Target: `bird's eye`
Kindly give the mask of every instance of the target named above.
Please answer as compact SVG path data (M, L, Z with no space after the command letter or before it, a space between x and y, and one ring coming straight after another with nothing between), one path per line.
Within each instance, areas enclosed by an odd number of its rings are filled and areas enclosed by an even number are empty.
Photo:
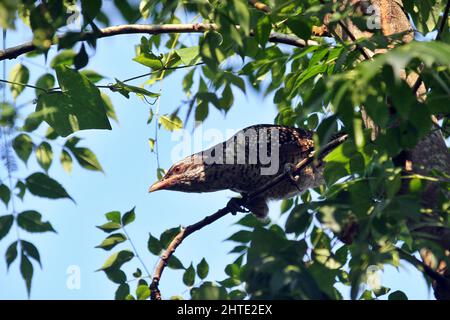
M177 174L181 173L181 168L182 167L178 166L174 168L173 171L176 175Z

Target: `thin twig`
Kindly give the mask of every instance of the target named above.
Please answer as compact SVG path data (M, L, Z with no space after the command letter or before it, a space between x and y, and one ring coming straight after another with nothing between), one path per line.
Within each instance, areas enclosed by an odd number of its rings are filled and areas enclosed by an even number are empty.
M206 64L204 62L200 62L195 64L189 65L178 66L172 67L165 67L160 69L154 70L150 72L137 76L122 80L123 83L138 79L144 77L149 76L158 72L159 72L167 70L173 70L186 68L193 67Z
M205 62L201 62L194 64L190 65L186 65L171 67L164 67L160 69L154 70L150 72L140 75L126 79L120 82L127 82L148 76L155 73L167 70L173 70L193 67L201 65L205 64L203 63ZM50 89L47 89L40 87L23 83L17 82L13 82L8 80L2 79L0 79L0 82L32 88L43 91L47 93L56 92L57 90L61 90L61 87L54 87ZM114 85L107 84L109 85L94 85L98 88L110 89L114 87Z
M130 243L135 255L140 262L143 268L149 278L151 277L151 274L146 266L144 262L140 256L135 246L124 225L122 225L122 229L124 232L127 238L127 239Z
M20 230L17 221L18 214L16 209L15 200L15 196L16 195L12 194L11 199L12 213L16 221L15 225L16 235L18 243L21 243ZM10 162L10 157L7 153L5 157L6 163L6 167L8 179L8 184L10 192L13 193L13 188L12 165ZM10 133L8 129L2 127L0 130L3 141L5 152L8 153L11 147L9 139L10 137ZM6 46L6 37L7 33L6 29L3 29L2 36L2 47L5 48ZM6 61L3 62L2 75L6 79ZM6 85L3 88L3 103L6 103Z
M32 85L22 83L18 82L15 82L3 79L0 79L0 82L5 83L7 83L13 85L17 85L31 88L39 90L46 92L47 92L47 89L46 89Z
M155 270L150 288L152 300L161 300L161 293L159 289L159 283L163 272L170 258L174 253L177 248L182 242L186 238L191 234L214 222L230 213L236 213L239 206L244 206L250 201L286 179L288 179L290 174L294 175L298 174L307 166L315 160L321 160L328 152L344 142L348 138L348 134L345 134L340 137L331 141L317 152L313 151L305 158L295 165L290 172L285 172L277 176L268 183L259 188L253 192L246 195L242 198L234 198L229 201L226 206L198 222L184 228L176 235L162 255Z
M345 23L340 20L338 22L339 25L342 29L348 36L356 47L361 53L366 60L371 60L371 57L369 56L361 45L357 43L357 40L353 33L351 32L345 24ZM324 0L320 0L321 5L325 5L326 4ZM331 13L335 13L334 9L333 11L332 9ZM338 34L335 34L335 38L337 35ZM331 28L328 29L331 30ZM334 32L332 31L331 31L332 33Z

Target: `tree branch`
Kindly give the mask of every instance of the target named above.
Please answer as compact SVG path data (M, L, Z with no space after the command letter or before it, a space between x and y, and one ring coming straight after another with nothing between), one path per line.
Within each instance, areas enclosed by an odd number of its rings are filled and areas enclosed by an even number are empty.
M150 288L152 300L161 300L161 293L159 289L159 283L163 272L168 263L169 260L183 240L193 233L223 217L230 213L234 214L239 211L238 207L243 206L250 202L250 201L286 179L289 179L291 175L297 175L307 166L315 160L322 160L325 155L345 141L348 137L348 134L344 134L328 143L317 152L313 151L305 158L299 162L289 171L287 171L277 176L268 183L251 193L246 195L242 198L234 198L229 201L226 206L198 222L183 228L172 240L162 255L155 270Z
M126 34L148 34L155 35L160 34L183 33L202 33L209 30L218 30L218 25L211 23L189 23L185 24L175 24L153 25L146 25L136 24L122 25L107 27L95 32L86 32L80 33L78 41L82 41L93 38L97 39ZM283 34L272 31L269 37L269 41L275 43L280 43L298 47L304 47L310 45L316 45L317 42L308 40L306 41L292 35ZM0 61L7 59L14 59L23 54L34 51L38 48L31 41L26 43L0 51ZM66 36L64 35L58 37L58 41ZM254 36L254 32L251 32L250 36ZM51 44L56 44L56 42Z
M338 20L338 24L351 40L354 45L355 45L357 50L361 53L366 60L371 60L371 58L360 44L357 43L357 40L353 33L350 30L345 24L342 20ZM334 37L338 39L335 40L340 40L339 36L330 28L327 28ZM326 3L324 0L320 0L321 5L326 5ZM332 9L331 13L335 13L334 9L333 11Z

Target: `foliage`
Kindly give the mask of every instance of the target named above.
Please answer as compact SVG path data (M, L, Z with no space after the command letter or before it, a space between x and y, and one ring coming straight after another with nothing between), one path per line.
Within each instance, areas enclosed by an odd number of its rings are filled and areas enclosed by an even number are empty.
M226 278L220 281L207 281L209 268L205 259L185 264L173 255L169 261L169 268L183 270L182 282L190 289L192 299L214 298L235 299L253 298L342 299L336 284L350 286L352 298L373 299L388 293L390 299L406 299L404 293L383 288L362 291L368 266L400 265L400 250L411 255L424 246L437 247L434 243L414 232L408 222L424 221L449 228L449 177L435 169L428 176L416 175L405 177L394 160L403 151L411 149L432 130L431 115L440 114L444 137L448 138L450 48L447 25L440 41L401 43L399 35L388 38L375 29L373 37L359 40L359 45L372 50L393 49L368 61L360 62L360 52L351 44L313 35L312 28L320 25L328 12L331 28L347 16L363 30L371 16L357 15L353 9L315 0L299 1L264 1L272 8L270 12L259 11L243 0L223 1L141 1L138 7L130 1L114 1L114 5L126 22L134 23L141 18L153 24L167 24L187 21L216 23L217 27L200 34L194 44L179 35L144 36L136 46L136 57L127 63L139 63L146 75L102 85L103 75L85 68L91 58L85 49L96 50L99 27L112 25L101 1L81 1L82 30L54 38L71 20L67 8L75 2L69 0L27 1L0 2L0 24L5 28L14 28L18 16L29 26L36 49L27 59L46 54L53 43L57 44L58 54L48 63L53 71L39 75L34 86L37 104L33 113L18 115L17 103L30 78L29 70L21 62L11 66L9 77L12 101L3 101L1 108L2 135L6 138L3 154L12 148L19 159L26 165L33 153L44 172L29 173L26 178L11 178L12 160L4 163L10 177L0 185L0 197L11 213L0 216L0 240L15 226L28 232L52 232L54 228L35 210L15 212L13 201L23 201L27 191L33 195L52 199L71 198L63 186L48 175L54 161L57 142L63 141L59 160L66 171L71 172L74 158L86 170L103 171L94 153L88 148L78 146L77 132L86 129L111 129L110 119L118 120L107 94L137 95L149 104L148 124L167 131L179 130L191 120L206 121L211 107L225 114L232 108L236 89L246 93L251 89L266 95L272 94L278 113L274 123L315 129L319 145L342 127L352 138L328 155L325 174L326 185L282 204L282 214L287 215L285 224L263 223L248 215L239 220L240 230L227 240L238 243L231 253L238 257L225 268ZM101 269L117 286L116 299L148 299L150 294L145 276L138 268L130 279L121 267L139 258L131 242L131 250L123 249L110 256ZM148 90L175 72L185 72L181 86L188 99L170 114L159 114L158 93ZM405 1L405 8L413 20L418 31L424 34L438 29L444 1ZM109 234L98 247L107 251L131 241L124 228L135 219L134 209L122 215L115 211L106 214L107 222L98 228ZM40 264L39 250L32 244L19 237L7 249L5 258L8 268L20 255L20 269L29 292L33 273L32 259ZM407 84L400 77L401 70L416 71L419 67L429 92L426 101L418 101ZM158 257L180 229L174 228L163 232L159 238L149 235L148 250ZM302 48L271 43L271 31L316 42ZM419 195L431 182L436 183L440 191L434 208L423 207ZM362 106L380 129L378 139L371 141L363 125ZM48 127L45 137L37 139L31 134ZM157 136L149 140L152 153L157 151ZM436 258L447 260L442 248L437 248ZM138 86L128 83L146 76L145 82ZM129 280L136 280L136 290L131 290ZM406 180L408 192L399 193ZM182 111L186 114L185 122L180 119ZM186 20L179 12L187 12ZM438 217L431 222L426 217ZM358 230L347 230L356 225Z

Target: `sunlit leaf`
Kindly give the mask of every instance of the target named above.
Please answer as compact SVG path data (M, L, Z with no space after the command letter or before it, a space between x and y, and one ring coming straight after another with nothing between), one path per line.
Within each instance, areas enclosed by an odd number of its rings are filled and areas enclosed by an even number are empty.
M114 269L118 269L125 263L131 260L134 256L133 252L132 252L128 250L122 250L110 256L101 268L100 270Z
M46 94L42 94L38 97L38 101L36 111L46 111L42 118L53 128L57 131L59 135L64 137L76 131L87 129L111 129L111 127L106 113L107 107L98 90L85 76L65 66L57 66L56 71L59 84L62 88L62 92L54 92Z
M8 81L13 82L14 82L14 84L10 84L11 91L14 99L15 99L22 93L25 88L26 87L22 84L27 84L29 80L29 75L30 77L29 71L27 67L21 64L16 64L11 70L9 74Z

